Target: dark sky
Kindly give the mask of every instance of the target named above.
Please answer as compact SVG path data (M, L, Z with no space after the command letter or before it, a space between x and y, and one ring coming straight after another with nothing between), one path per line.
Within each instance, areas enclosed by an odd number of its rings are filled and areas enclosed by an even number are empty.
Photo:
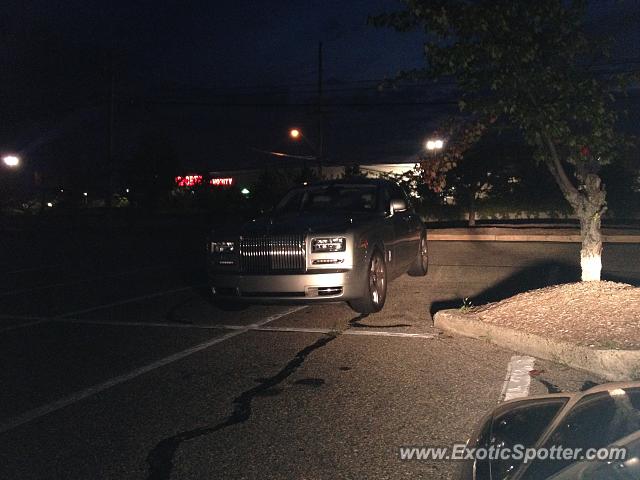
M324 76L328 102L348 105L327 110L327 153L338 162L411 161L451 98L444 89L426 89L378 94L375 89L381 79L422 64L421 34L401 34L365 25L368 14L395 9L398 3L392 0L318 1L175 1L9 0L0 12L0 116L0 151L17 150L36 165L64 165L64 158L82 158L88 165L105 161L110 63L114 65L117 99L115 139L116 157L123 163L145 144L160 139L178 154L183 165L195 168L247 164L270 160L251 149L282 150L291 147L285 136L288 126L301 125L312 139L316 133L314 109L318 41L324 42ZM616 60L640 58L640 0L593 0L588 21L598 35L615 34L618 42L615 50Z

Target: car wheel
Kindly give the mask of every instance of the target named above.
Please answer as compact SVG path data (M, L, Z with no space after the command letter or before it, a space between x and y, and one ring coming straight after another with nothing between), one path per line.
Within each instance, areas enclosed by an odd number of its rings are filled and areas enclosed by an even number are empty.
M422 234L420 242L420 249L418 254L413 263L409 269L407 273L411 276L423 276L427 274L428 268L428 247L426 235L426 232Z
M365 297L349 302L350 307L357 312L363 314L368 314L380 311L383 307L386 299L387 283L387 277L386 266L384 258L379 251L375 251L371 257L365 279L366 283L365 288Z

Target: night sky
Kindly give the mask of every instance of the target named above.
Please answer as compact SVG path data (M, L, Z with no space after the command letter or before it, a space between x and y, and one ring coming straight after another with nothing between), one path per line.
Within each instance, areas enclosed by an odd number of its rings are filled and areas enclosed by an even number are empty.
M116 99L114 158L123 165L143 145L156 142L174 151L186 169L233 167L273 162L275 158L257 153L256 149L307 153L301 145L291 145L285 134L290 125L301 126L313 142L316 135L315 97L318 41L323 41L326 100L326 153L336 163L354 162L413 161L425 138L456 99L447 86L421 86L393 92L377 92L380 81L406 69L422 66L420 33L406 34L366 26L367 15L395 9L397 2L381 0L338 1L210 2L179 2L68 0L63 2L10 0L0 13L1 108L0 129L0 151L20 151L26 162L44 169L63 168L72 158L93 166L106 161L108 94L113 64ZM613 63L627 69L640 66L640 0L602 0L592 2L589 17L590 28L598 35L616 36Z

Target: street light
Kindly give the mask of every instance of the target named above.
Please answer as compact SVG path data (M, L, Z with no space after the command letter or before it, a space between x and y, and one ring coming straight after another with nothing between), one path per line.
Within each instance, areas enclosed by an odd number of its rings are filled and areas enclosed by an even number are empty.
M3 163L7 166L12 168L16 168L18 167L20 163L20 159L18 156L14 155L7 155L2 158Z
M426 149L431 151L435 150L439 150L443 148L444 143L443 140L439 139L434 139L436 140L428 140L426 143Z
M319 149L306 137L300 129L296 128L292 128L289 132L289 136L296 141L300 139L304 140L305 142L310 148L313 151L316 158L320 159Z
M289 129L289 136L295 141L302 139L312 151L315 159L318 163L318 173L320 178L322 178L322 171L323 151L322 140L319 145L316 145L309 140L303 133L300 129L296 128Z

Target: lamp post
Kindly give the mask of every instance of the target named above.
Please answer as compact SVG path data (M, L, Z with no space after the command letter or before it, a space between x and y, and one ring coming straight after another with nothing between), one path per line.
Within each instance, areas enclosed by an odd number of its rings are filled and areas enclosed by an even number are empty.
M318 163L319 176L322 177L322 150L312 143L303 133L301 129L297 128L291 128L289 131L290 138L296 141L303 139L313 152L316 159Z
M9 170L17 170L20 166L21 160L19 156L12 154L8 154L3 156L2 157L2 165ZM4 208L5 198L5 191L7 196L7 201L11 195L9 192L10 189L8 185L3 184L1 189L3 193L0 197L0 216L2 213Z
M426 141L425 146L426 150L432 154L434 160L438 160L438 152L442 149L444 145L444 141L438 138L434 138ZM443 197L443 203L445 200Z

